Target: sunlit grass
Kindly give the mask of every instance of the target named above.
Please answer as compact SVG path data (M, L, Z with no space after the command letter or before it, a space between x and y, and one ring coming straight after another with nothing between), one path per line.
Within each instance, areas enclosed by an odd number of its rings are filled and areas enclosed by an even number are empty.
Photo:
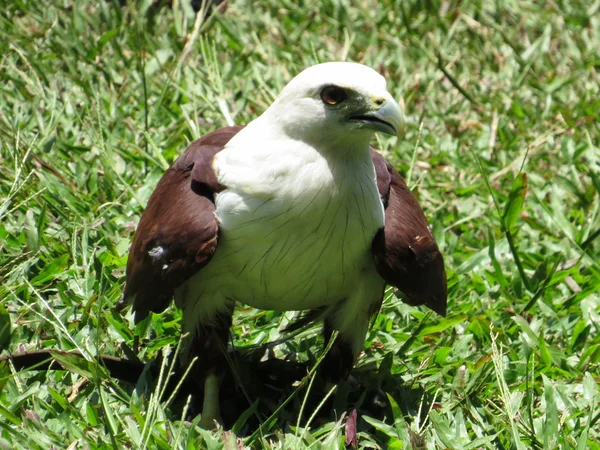
M303 382L290 406L257 431L246 422L256 412L240 410L233 432L206 432L181 417L194 409L186 397L176 408L163 393L165 377L157 387L144 386L150 377L144 376L136 388L110 378L96 360L97 355L126 356L124 346L145 362L177 349L180 313L173 308L134 331L132 321L113 310L122 289L127 254L134 228L159 177L190 141L228 123L245 124L263 112L287 81L307 65L332 60L352 60L368 64L387 77L389 90L404 103L408 126L403 142L379 138L377 145L408 179L429 218L445 257L449 283L449 315L445 319L402 304L391 291L369 334L354 376L364 393L347 406L358 411L358 446L370 448L496 448L573 449L600 448L600 370L600 265L598 236L600 227L600 77L600 3L581 2L348 2L232 1L225 14L205 20L177 1L172 8L151 7L145 2L9 2L0 13L0 298L11 319L11 342L2 355L37 349L79 350L86 360L62 359L64 370L18 372L3 362L0 386L0 445L9 448L236 448L238 437L245 446L283 448L344 448L346 417L311 420L313 410L298 417L309 379ZM243 308L236 313L233 326L235 344L246 348L278 339L292 315ZM299 361L317 361L322 343L314 328L274 348L277 358L293 353ZM0 343L7 317L0 308Z

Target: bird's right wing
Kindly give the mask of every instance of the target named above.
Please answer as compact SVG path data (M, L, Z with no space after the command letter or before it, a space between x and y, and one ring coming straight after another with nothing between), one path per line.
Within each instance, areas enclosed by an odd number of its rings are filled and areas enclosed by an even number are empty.
M161 312L167 307L173 296L174 290L209 262L217 246L219 228L215 213L214 195L221 190L212 168L213 158L242 127L228 127L213 132L191 143L180 158L163 175L151 197L138 225L130 252L126 272L126 284L123 295L123 302L132 301L136 322L142 320L151 312Z

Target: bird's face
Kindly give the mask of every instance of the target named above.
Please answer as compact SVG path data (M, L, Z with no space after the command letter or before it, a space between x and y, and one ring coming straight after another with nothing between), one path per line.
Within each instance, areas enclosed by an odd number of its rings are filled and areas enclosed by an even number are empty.
M335 62L322 64L310 67L293 79L284 89L268 112L290 136L299 135L324 143L330 142L338 145L341 141L361 143L369 141L374 133L378 132L398 136L403 132L403 115L400 107L386 89L385 79L371 68L360 64Z

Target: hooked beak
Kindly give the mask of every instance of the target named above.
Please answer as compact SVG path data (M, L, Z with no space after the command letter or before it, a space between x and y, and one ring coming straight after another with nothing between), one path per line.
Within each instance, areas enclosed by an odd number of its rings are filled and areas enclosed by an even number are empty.
M389 96L383 106L373 111L363 114L359 114L348 117L348 120L359 122L365 127L391 135L401 137L404 130L404 123L402 110L397 102Z

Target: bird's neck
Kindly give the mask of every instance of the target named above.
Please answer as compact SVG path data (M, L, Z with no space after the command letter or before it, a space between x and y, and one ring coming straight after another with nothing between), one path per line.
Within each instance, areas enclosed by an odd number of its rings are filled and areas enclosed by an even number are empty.
M275 127L263 127L257 119L240 131L215 158L215 170L220 184L232 188L237 187L258 197L283 196L289 191L294 195L299 195L297 187L302 185L304 190L343 191L360 177L363 183L372 183L375 187L375 176L368 139L353 141L336 140L331 142L320 139L301 139L288 135Z
M370 129L360 133L337 133L324 129L315 130L304 128L300 122L294 127L275 127L271 125L277 121L276 117L266 118L265 114L252 122L238 135L243 133L252 134L256 142L288 142L292 141L317 151L328 161L342 163L363 162L371 159L370 152L370 143L374 134ZM284 145L280 149L283 153L288 150Z

